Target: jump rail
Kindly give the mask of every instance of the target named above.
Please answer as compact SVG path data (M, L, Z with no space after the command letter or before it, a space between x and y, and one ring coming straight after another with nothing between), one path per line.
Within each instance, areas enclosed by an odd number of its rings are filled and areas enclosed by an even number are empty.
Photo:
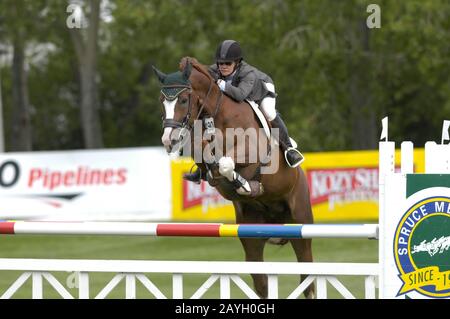
M233 281L249 298L259 298L240 276L251 274L268 274L269 298L279 298L278 276L293 274L308 274L307 279L290 293L286 298L297 298L312 282L317 281L317 298L327 298L327 284L331 285L345 298L356 298L340 281L336 276L349 275L364 277L365 298L376 298L376 279L379 274L378 264L336 263L237 262L162 261L110 260L48 260L26 259L0 259L0 271L11 271L18 270L25 271L9 287L4 293L0 293L0 299L11 298L19 288L30 279L32 284L32 298L44 298L43 282L47 281L63 298L76 298L51 272L75 272L78 285L78 298L105 298L117 287L119 282L125 281L125 298L137 298L136 284L140 282L146 289L157 298L166 298L170 297L159 289L148 276L154 273L172 274L172 298L184 298L186 294L183 288L183 279L186 275L210 273L210 277L204 282L190 298L201 298L215 282L219 282L221 299L230 298L230 285ZM259 224L181 223L102 222L2 221L0 225L0 234L12 235L18 234L81 235L175 236L198 237L238 237L267 238L271 237L296 239L307 238L361 238L378 239L378 224L338 224L282 224ZM93 297L90 292L91 274L98 272L104 273L113 272L117 273L102 290Z
M36 234L69 235L126 235L149 236L174 236L197 237L215 237L268 238L272 237L293 239L300 238L308 239L317 238L361 238L378 239L378 224L350 224L346 225L324 224L276 224L270 225L246 224L180 223L151 223L129 222L37 222L25 221L11 222L0 222L0 234Z
M116 294L119 282L125 281L125 298L130 299L138 298L137 283L139 283L157 299L171 298L176 299L185 298L196 299L201 298L217 281L221 299L231 299L231 283L235 284L246 296L252 299L258 299L258 296L243 279L241 275L258 274L268 274L268 297L276 299L280 297L279 278L285 275L294 275L307 274L305 281L297 286L287 295L288 300L298 298L312 282L317 281L317 298L326 300L328 293L327 284L333 286L344 298L355 299L354 295L340 282L337 276L356 276L363 277L364 295L366 299L376 299L376 279L379 274L378 264L372 263L308 263L286 262L227 262L205 261L153 261L131 260L88 260L30 259L0 259L0 271L12 271L16 270L25 271L10 286L2 295L0 291L0 299L10 299L27 280L32 282L32 299L44 299L44 281L48 282L60 296L66 299L71 299L75 298L86 299L90 298L101 299L107 298L114 289ZM97 293L93 294L90 288L93 273L111 273L117 274ZM204 283L200 285L194 293L188 295L183 286L183 282L186 277L192 280L192 275L210 274ZM160 289L153 281L152 274L172 274L172 293ZM51 272L66 273L69 269L75 276L76 286L77 290L68 290Z

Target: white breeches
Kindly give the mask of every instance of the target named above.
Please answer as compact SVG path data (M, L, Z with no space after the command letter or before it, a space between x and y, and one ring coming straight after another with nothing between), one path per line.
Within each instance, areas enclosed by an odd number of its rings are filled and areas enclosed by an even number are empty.
M276 115L276 98L268 96L261 101L260 106L261 109L264 114L268 120L270 122L275 119ZM275 89L274 84L270 83L264 82L265 85L268 90L269 91L275 93Z

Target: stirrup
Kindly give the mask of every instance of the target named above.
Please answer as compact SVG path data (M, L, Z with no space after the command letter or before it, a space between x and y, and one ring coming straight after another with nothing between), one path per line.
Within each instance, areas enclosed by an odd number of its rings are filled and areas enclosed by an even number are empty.
M286 163L292 168L294 168L298 166L304 161L304 157L301 153L301 152L297 150L297 149L293 147L289 147L284 153ZM293 165L290 163L287 157L287 155L289 151L294 151L298 153L301 158L302 159Z

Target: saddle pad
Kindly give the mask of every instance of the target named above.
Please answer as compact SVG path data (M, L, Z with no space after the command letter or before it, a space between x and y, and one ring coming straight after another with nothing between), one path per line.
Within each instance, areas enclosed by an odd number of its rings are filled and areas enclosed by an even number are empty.
M269 127L266 119L259 107L260 106L253 101L246 100L247 103L251 106L258 118L263 127L265 133L269 140L271 137L271 135ZM290 139L291 143L294 148L297 148L297 144L291 137ZM278 145L277 141L274 143Z
M271 136L269 127L266 119L262 112L259 108L258 104L257 104L253 101L246 100L247 103L251 106L258 118L263 127L265 133L268 138L270 139Z

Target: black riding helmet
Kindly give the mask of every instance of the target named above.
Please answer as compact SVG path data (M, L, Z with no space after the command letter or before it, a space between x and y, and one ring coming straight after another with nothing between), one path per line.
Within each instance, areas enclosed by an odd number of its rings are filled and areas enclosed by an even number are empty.
M216 63L219 62L231 62L236 61L240 62L242 59L242 51L240 46L238 42L233 40L226 40L222 42L221 42L217 48L216 53Z

